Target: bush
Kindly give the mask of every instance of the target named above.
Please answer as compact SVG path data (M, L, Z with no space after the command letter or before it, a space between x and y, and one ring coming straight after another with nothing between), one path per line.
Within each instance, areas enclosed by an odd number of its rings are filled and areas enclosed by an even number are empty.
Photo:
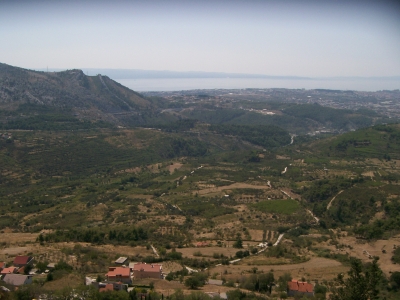
M400 248L397 248L394 252L394 254L391 259L393 263L400 263Z
M71 271L73 270L73 267L64 261L62 260L61 260L56 264L54 269L56 270L60 270Z

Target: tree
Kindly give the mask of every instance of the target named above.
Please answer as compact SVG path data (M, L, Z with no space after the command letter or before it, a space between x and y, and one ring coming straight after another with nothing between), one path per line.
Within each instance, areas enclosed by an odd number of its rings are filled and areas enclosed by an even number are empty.
M31 271L33 267L31 266L33 265L28 264L30 265L26 265L24 268L24 273L25 275L29 275L29 274Z
M378 258L374 258L373 262L363 266L361 261L357 259L351 259L351 268L348 274L348 278L344 279L343 274L339 274L336 281L341 286L334 290L331 299L334 300L371 300L379 298L379 286L383 277L382 272L377 264Z
M314 289L315 297L318 299L326 299L327 287L322 285L316 284L315 288Z
M189 277L185 280L184 284L191 289L196 289L204 285L207 278L207 275L204 273L196 273Z
M44 242L44 238L42 234L40 234L38 238L39 241L42 246Z
M236 240L233 245L234 248L243 248L242 240L240 236L241 235L238 235Z
M184 283L186 287L190 288L191 289L196 289L201 286L201 283L200 282L196 277L192 276L186 279Z
M286 291L287 289L288 282L292 280L291 274L289 273L285 273L285 274L279 277L278 280L278 290L281 291Z
M270 293L271 293L272 287L274 285L275 277L274 279L274 274L271 272L268 273L259 275L259 291L264 291Z
M390 283L393 290L397 290L400 289L400 272L393 272L390 277Z
M38 269L40 273L43 273L47 268L48 262L46 261L44 262L39 262L36 264L36 268Z
M137 300L137 294L135 288L134 288L129 292L128 297L128 299L131 300Z

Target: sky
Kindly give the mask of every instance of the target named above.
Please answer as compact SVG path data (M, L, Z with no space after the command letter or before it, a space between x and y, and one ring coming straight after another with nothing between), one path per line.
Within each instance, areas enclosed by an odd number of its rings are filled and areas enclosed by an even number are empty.
M204 0L200 1L182 0L134 0L128 1L76 0L28 0L0 0L0 62L28 69L61 68L65 69L82 68L134 69L151 70L192 71L263 74L277 76L331 77L338 76L400 76L400 5L395 1L361 1L321 0L317 1L263 0Z

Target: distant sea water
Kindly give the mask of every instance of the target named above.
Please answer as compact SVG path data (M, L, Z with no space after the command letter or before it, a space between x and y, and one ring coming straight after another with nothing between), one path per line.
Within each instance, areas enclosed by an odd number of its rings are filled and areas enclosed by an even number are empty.
M146 78L142 79L113 79L123 85L135 91L143 92L148 91L175 91L201 89L222 89L269 88L304 89L323 89L344 90L367 91L390 90L400 89L400 80L396 79L357 78L343 79L345 78L335 79L281 79L259 78Z

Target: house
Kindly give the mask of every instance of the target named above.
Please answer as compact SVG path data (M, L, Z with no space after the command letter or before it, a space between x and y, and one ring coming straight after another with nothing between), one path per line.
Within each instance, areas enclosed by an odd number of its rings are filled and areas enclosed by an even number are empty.
M133 271L134 265L138 263L136 262L131 262L129 263L129 267L131 271L132 273Z
M91 284L92 285L97 288L100 292L107 291L119 291L123 290L127 291L128 289L128 284L125 284L121 282L107 282L109 281L104 282L100 282L92 281Z
M197 242L195 246L198 247L208 247L209 245L209 243L207 242Z
M205 294L209 296L211 298L215 298L227 300L228 299L226 293L212 292L205 292Z
M13 267L7 267L9 268L4 268L0 273L1 276L8 274L13 274L17 273L18 269L19 268Z
M107 274L105 275L107 279L107 281L112 281L117 282L128 283L126 284L132 283L131 273L130 268L122 267L109 267L109 270Z
M114 291L114 289L113 284L106 284L103 286L99 286L99 291L102 292L110 291Z
M4 262L0 262L0 271L1 271L6 267L6 263Z
M207 284L212 285L216 285L221 286L223 285L223 281L221 280L213 279L209 279L207 282Z
M287 291L288 296L303 295L310 296L314 296L313 285L309 283L295 280L293 280L288 282L288 286Z
M32 283L32 275L28 275L12 274L6 274L3 279L3 281L10 285L17 286L15 287L28 284L30 284Z
M14 258L13 265L17 267L23 267L30 264L33 264L33 257L29 256L18 256Z
M50 270L54 270L56 265L56 263L50 263L45 267Z
M127 257L120 257L115 261L115 265L116 264L122 265L126 263L128 259Z
M162 265L158 264L157 264L138 263L133 266L133 275L135 279L148 278L162 279L163 278L162 269Z

